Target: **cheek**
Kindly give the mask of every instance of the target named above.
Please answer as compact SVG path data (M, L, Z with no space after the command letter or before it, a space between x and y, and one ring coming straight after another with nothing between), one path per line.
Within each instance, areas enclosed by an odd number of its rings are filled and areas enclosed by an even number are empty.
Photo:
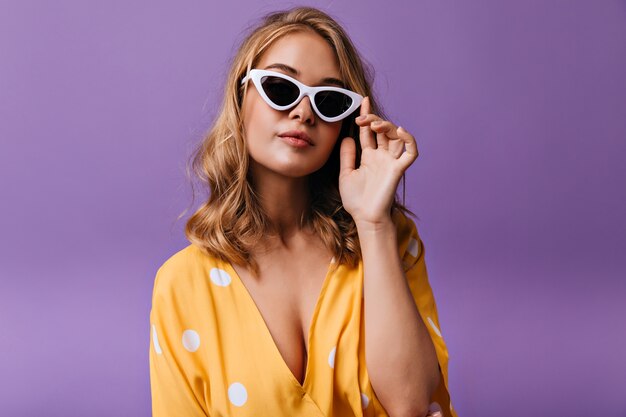
M255 138L264 138L269 134L271 134L276 123L274 115L264 102L259 104L257 97L247 97L250 99L244 102L242 117L246 142L249 144L255 142Z
M245 126L255 125L261 126L263 121L267 118L267 110L269 107L262 99L254 88L249 88L243 101L242 108L242 116Z
M339 137L341 130L342 125L341 122L336 122L333 126L329 126L329 128L327 134L329 138L331 138L329 141L329 148L331 151L336 144L341 138Z

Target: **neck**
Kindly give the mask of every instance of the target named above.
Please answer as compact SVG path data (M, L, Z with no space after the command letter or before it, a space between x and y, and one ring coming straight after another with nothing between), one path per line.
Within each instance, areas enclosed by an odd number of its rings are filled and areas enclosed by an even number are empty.
M281 175L253 163L252 172L252 179L254 188L264 212L269 216L272 231L284 242L306 230L302 222L302 218L309 214L311 200L308 177L293 178Z

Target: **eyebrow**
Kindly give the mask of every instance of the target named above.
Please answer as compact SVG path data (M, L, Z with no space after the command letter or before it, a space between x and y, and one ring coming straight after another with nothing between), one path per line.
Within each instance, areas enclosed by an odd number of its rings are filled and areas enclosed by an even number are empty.
M279 63L275 63L265 67L266 70L272 68L280 69L291 74L292 75L297 76L301 75L299 71L285 64ZM340 80L332 77L322 78L321 83L326 84L332 84L342 88L346 88L344 83Z

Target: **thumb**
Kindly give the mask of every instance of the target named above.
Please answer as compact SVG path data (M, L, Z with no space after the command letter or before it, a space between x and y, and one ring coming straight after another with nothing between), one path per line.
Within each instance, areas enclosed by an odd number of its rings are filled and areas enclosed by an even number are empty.
M342 141L340 147L340 177L351 173L355 169L356 149L355 140L350 137L345 137Z

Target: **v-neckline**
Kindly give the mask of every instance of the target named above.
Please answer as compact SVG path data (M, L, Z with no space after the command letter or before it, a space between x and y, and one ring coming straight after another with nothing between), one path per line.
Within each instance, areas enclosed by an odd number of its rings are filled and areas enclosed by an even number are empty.
M306 394L309 392L307 388L310 378L312 338L313 331L321 307L321 303L329 283L332 268L335 258L333 257L330 261L319 293L314 308L309 325L307 338L305 372L304 378L302 383L300 383L285 361L269 329L265 320L251 294L245 285L243 281L235 269L230 262L225 261L226 265L230 269L243 290L256 313L257 318L270 345L272 346L278 361L287 374L295 385Z

